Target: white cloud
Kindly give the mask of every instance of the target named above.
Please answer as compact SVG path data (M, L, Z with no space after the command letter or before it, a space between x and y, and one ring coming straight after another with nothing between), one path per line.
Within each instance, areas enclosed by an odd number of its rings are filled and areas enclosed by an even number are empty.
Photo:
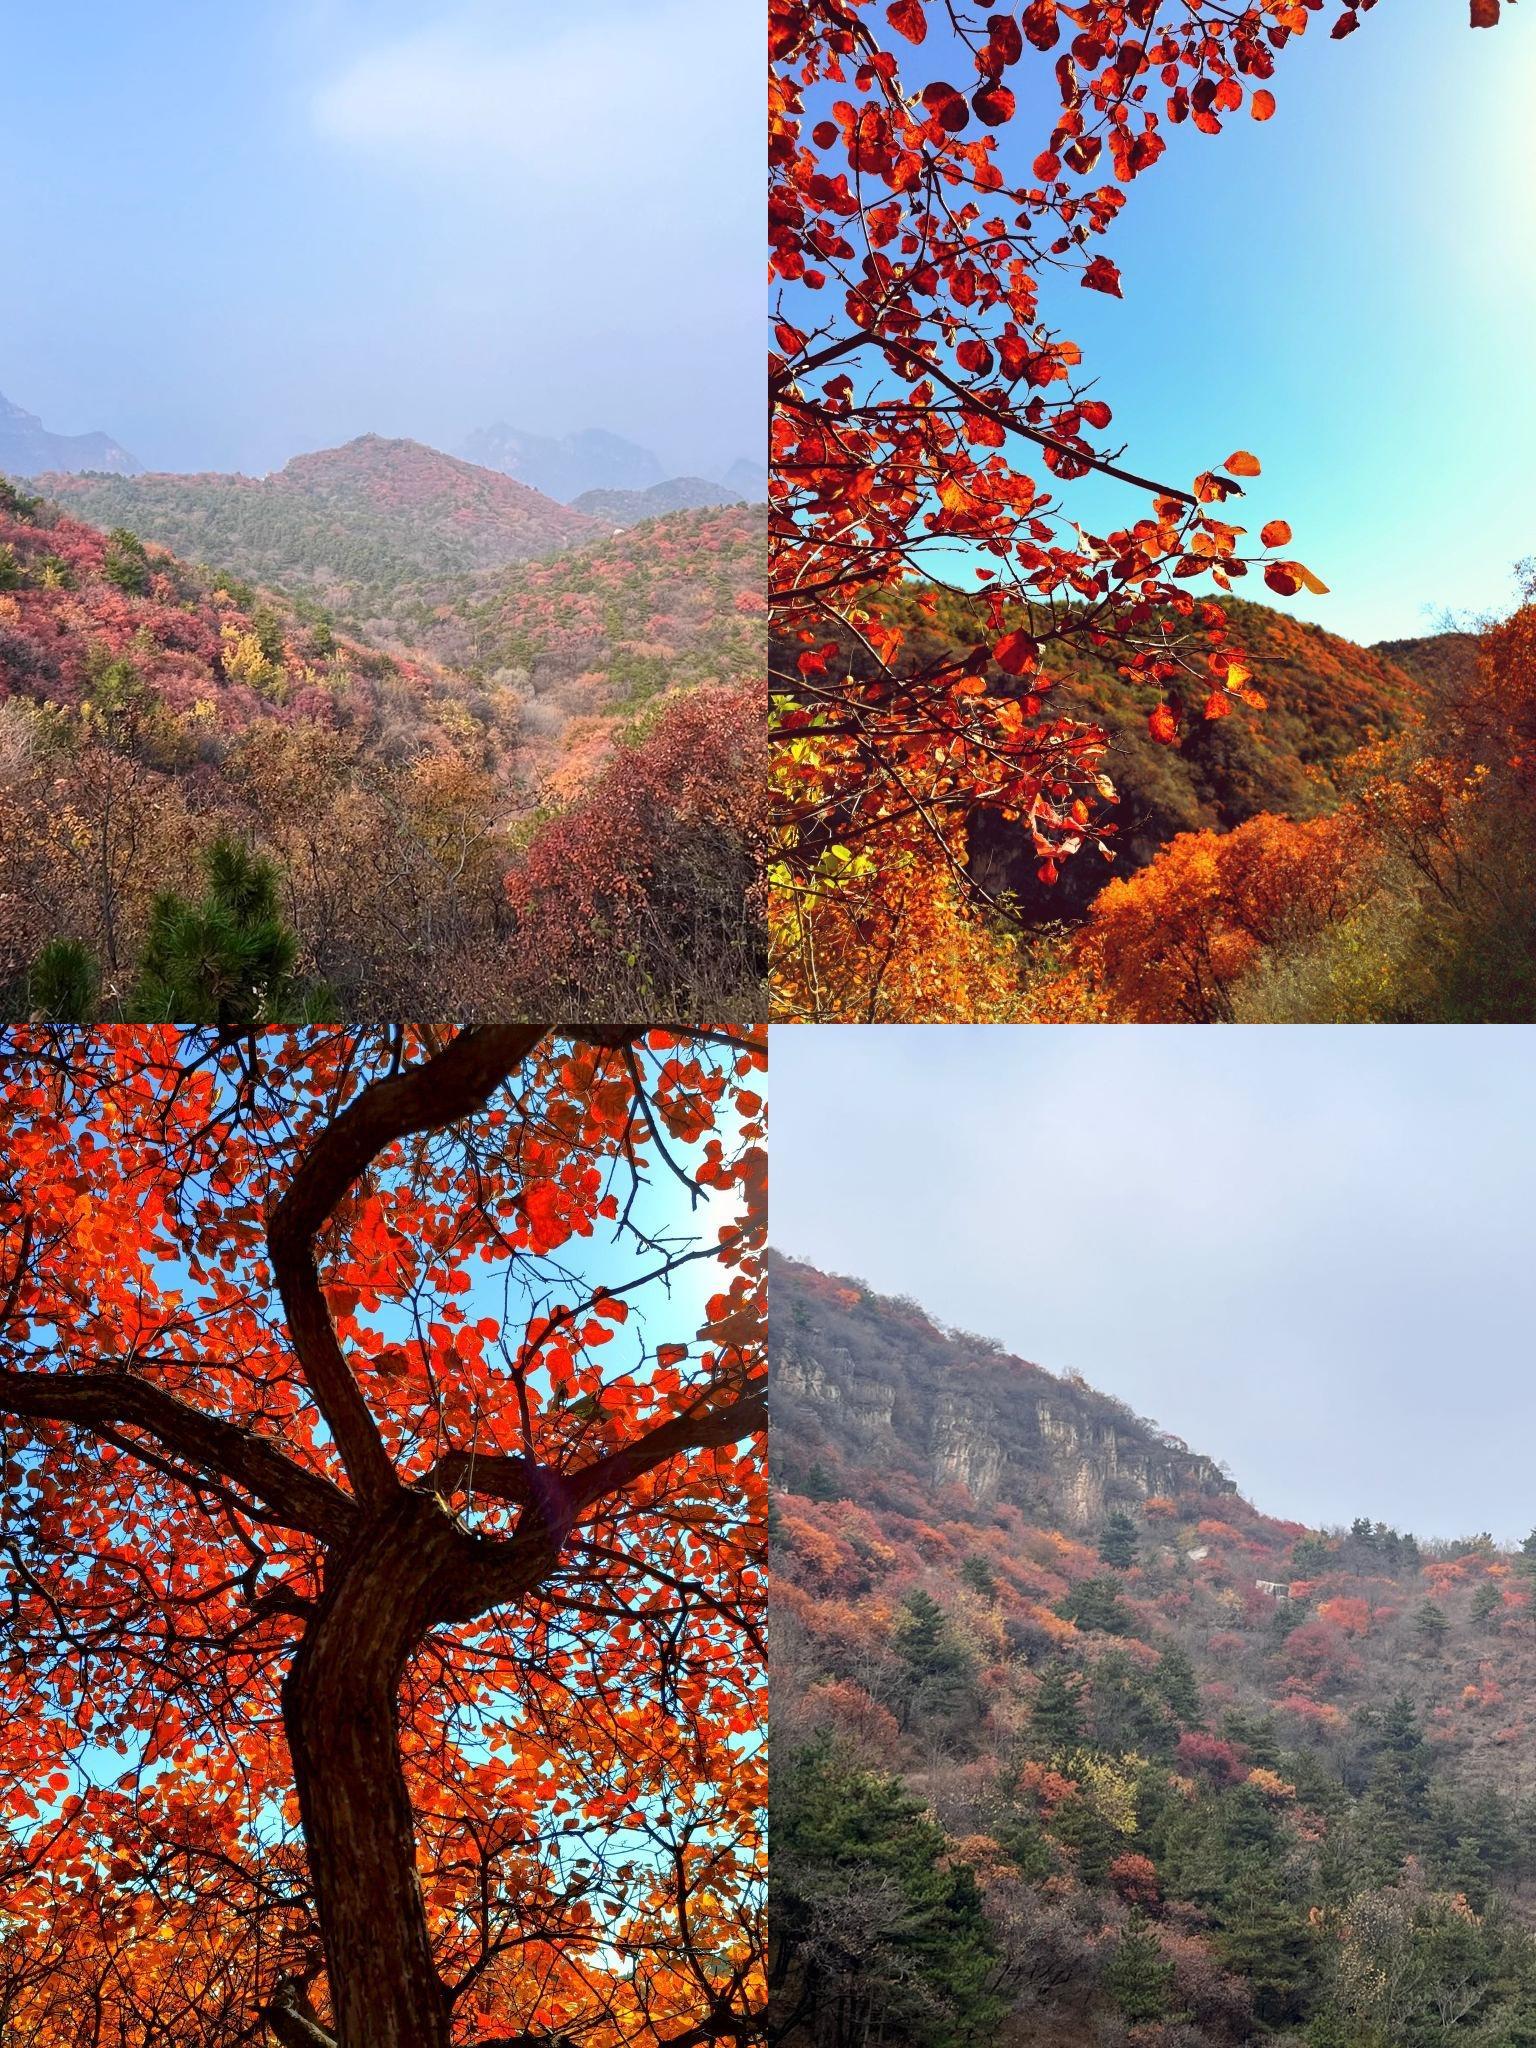
M762 100L759 14L746 0L664 0L662 5L591 6L551 27L547 17L520 8L509 25L506 9L378 45L323 85L313 99L312 114L321 134L354 147L427 158L461 175L466 157L498 163L535 176L551 194L605 184L618 207L635 197L638 184L660 172L687 173L718 189L721 149L733 184L746 173L760 186L762 162L755 116Z

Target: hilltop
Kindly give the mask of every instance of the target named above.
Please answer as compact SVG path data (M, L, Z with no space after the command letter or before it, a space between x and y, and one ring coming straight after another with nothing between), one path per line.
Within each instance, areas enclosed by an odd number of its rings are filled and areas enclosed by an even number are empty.
M591 489L643 490L664 480L660 460L649 450L603 429L587 429L562 436L540 435L500 422L471 434L456 452L467 461L499 471L566 503Z
M0 394L0 475L28 478L47 472L93 471L132 475L141 469L137 459L107 434L101 432L67 435L49 432L40 419Z
M415 442L367 435L339 447L299 456L269 477L146 475L129 478L41 476L38 487L78 516L102 526L126 526L180 555L253 580L304 593L340 613L353 613L402 584L540 557L602 534L603 525L497 471L473 465Z
M1034 2048L1217 2048L1275 2038L1319 2048L1525 2043L1536 2029L1536 1942L1520 1928L1536 1908L1535 1565L1479 1536L1430 1544L1361 1516L1322 1531L1268 1516L1240 1496L1216 1463L1072 1376L1057 1376L851 1281L777 1258L771 1275L776 2039L797 2048L949 2048L982 2039Z

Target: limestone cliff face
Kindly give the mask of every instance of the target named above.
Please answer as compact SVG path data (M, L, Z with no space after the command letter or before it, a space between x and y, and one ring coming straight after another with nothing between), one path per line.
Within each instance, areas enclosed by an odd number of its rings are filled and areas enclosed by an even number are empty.
M976 1501L1049 1502L1068 1523L1092 1526L1113 1506L1159 1495L1224 1494L1234 1489L1215 1464L1076 1379L1061 1380L1037 1366L940 1330L908 1303L885 1300L787 1261L774 1260L770 1301L771 1394L777 1449L791 1471L825 1457L844 1469L875 1465L906 1470L933 1487L959 1486Z

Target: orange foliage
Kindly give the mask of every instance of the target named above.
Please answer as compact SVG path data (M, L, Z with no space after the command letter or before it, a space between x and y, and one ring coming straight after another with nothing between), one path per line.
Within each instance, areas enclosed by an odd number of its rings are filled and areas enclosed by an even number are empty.
M28 1854L5 1903L70 1947L44 1959L36 2017L8 2007L7 2032L52 2048L92 2037L149 2038L136 2008L167 1990L151 2032L230 2045L301 2002L346 2041L388 2036L435 2048L495 2033L579 2038L591 2048L669 2039L725 2014L745 2033L760 2001L764 1679L759 1651L765 1378L761 1272L764 1172L761 1036L610 1029L563 1036L531 1027L266 1033L12 1031L0 1077L0 1405L6 1448L13 1654L0 1675L0 1810ZM707 1234L632 1222L625 1207L671 1175L713 1212Z
M1226 512L1260 464L1244 449L1176 488L1123 469L1105 447L1113 412L1081 374L1081 349L1041 326L1041 262L1075 267L1081 286L1119 297L1119 271L1093 244L1118 218L1129 186L1162 157L1169 123L1214 134L1237 108L1268 119L1275 57L1308 23L1305 8L1273 5L1242 13L1191 0L1179 26L1146 23L1113 0L1084 0L1066 46L1054 4L993 17L972 36L948 8L771 0L769 257L773 274L771 588L782 650L774 674L783 864L778 884L794 898L823 887L827 854L839 848L867 860L870 897L909 889L912 832L927 833L938 858L963 852L966 829L985 813L1034 853L1043 882L1102 835L1104 735L1051 709L1061 642L1114 646L1128 678L1157 692L1147 723L1155 738L1171 744L1187 720L1223 716L1234 699L1260 704L1218 604L1190 594L1191 578L1227 590L1255 564L1277 594L1325 587L1284 549L1291 529L1270 519L1252 545ZM934 558L949 568L957 545L983 560L970 641L932 660L912 651L878 602ZM794 986L795 1015L870 1016L888 935L876 930L865 973ZM1060 501L1065 487L1095 471L1134 493L1125 525L1090 533ZM966 991L956 986L918 1014L957 1014ZM796 930L804 905L792 900L784 924ZM1021 106L1035 132L1013 130Z
M1139 874L1110 884L1095 900L1086 923L1074 942L1072 966L1050 1000L1088 1002L1120 1022L1223 1021L1231 1017L1231 986L1266 946L1315 931L1338 916L1360 892L1367 878L1360 819L1347 808L1324 818L1299 823L1262 814L1225 835L1206 832L1179 835Z

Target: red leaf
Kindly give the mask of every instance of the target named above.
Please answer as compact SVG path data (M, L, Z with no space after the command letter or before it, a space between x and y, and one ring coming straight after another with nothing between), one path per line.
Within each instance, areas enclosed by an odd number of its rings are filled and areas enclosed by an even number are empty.
M1284 545L1292 539L1292 530L1285 520L1274 520L1265 524L1261 532L1261 541L1265 547L1276 547Z
M1037 673L1039 664L1039 647L1037 641L1022 631L1013 631L1006 635L993 646L992 655L994 662L1007 673L1016 676Z
M1287 596L1294 595L1301 587L1301 578L1294 573L1291 565L1284 563L1272 563L1265 566L1264 575L1266 584L1279 594Z
M1203 715L1206 720L1215 720L1228 716L1232 708L1229 696L1220 690L1211 692L1204 705Z
M930 115L948 132L958 133L969 124L969 106L953 86L941 81L936 81L924 88L921 98Z
M1259 121L1267 121L1272 117L1276 109L1276 102L1273 94L1266 89L1259 89L1253 93L1250 106L1252 117Z
M1250 453L1241 450L1233 453L1227 460L1223 466L1231 475L1244 477L1254 477L1260 474L1261 466L1257 458Z
M1015 96L1010 89L1000 84L992 84L982 88L973 96L972 105L979 118L988 125L999 126L1012 119L1016 108Z
M1168 704L1160 704L1148 716L1148 728L1151 738L1161 744L1170 745L1176 741L1178 734L1177 718Z
M922 43L926 37L927 25L924 9L919 0L895 0L887 9L887 19L892 27L914 45Z
M1359 26L1358 17L1354 9L1347 9L1340 15L1331 32L1332 39L1341 39L1354 31Z
M1083 287L1097 290L1118 297L1123 297L1120 286L1120 274L1114 264L1104 255L1096 255L1089 263L1080 281Z

